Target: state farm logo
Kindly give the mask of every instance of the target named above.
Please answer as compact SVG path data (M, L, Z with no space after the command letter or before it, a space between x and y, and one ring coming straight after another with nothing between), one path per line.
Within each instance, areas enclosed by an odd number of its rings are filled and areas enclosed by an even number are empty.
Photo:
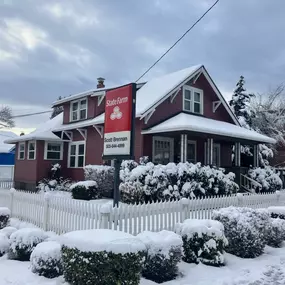
M111 113L110 118L111 120L120 119L122 118L122 112L121 112L119 107L117 105L115 108L114 106L113 113Z

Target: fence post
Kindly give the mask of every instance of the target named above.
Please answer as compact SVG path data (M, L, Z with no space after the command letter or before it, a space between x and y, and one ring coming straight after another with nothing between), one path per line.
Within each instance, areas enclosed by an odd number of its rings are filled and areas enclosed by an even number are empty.
M48 231L49 215L49 204L50 198L51 198L49 193L45 193L44 196L44 213L43 220L44 218L43 223L43 229L46 231Z
M11 188L10 191L10 214L12 218L13 212L13 206L14 198L14 194L16 190L13 188Z
M242 193L237 193L237 203L240 208L241 206L242 208L243 204L244 197Z
M183 223L188 217L189 209L189 199L185 198L183 198L179 201L181 201L182 207L182 215L181 219L182 218L181 222Z
M280 191L277 190L276 192L277 204L278 205L279 205L280 199L280 193L281 195Z
M100 223L99 228L102 229L109 229L110 220L111 212L112 209L110 204L105 204L101 206L100 211L100 215L101 215L100 219Z

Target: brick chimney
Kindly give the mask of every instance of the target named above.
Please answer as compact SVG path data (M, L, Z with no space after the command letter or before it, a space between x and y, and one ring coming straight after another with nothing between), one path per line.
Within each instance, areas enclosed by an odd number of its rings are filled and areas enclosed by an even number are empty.
M98 78L97 79L98 83L97 86L98 90L100 88L104 88L105 87L104 83L105 79L101 77L100 77Z

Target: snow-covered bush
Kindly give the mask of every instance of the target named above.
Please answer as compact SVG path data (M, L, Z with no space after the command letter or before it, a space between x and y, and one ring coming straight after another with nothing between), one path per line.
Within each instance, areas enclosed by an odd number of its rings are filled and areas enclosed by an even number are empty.
M63 272L65 280L72 285L83 285L87 284L98 285L124 284L129 285L136 285L140 283L140 278L146 247L139 239L129 234L117 231L97 229L99 230L90 230L70 232L62 236L62 248Z
M182 223L178 223L176 226L175 231L182 236L183 244L183 249L184 253L183 260L189 263L199 263L199 261L207 265L220 266L224 265L224 250L228 243L226 238L224 234L224 229L223 224L217 221L209 220L187 219Z
M266 239L267 241L267 245L278 248L282 246L283 241L285 240L285 221L282 219L276 218L278 219L272 218L271 218L269 226L268 226Z
M2 229L6 227L9 221L10 217L10 210L8 208L4 207L0 207L0 229Z
M281 190L283 185L282 181L280 177L280 173L276 171L276 169L269 166L267 166L263 168L258 168L250 169L248 173L251 178L256 181L262 185L262 189L256 189L256 192L273 192L277 190Z
M181 260L182 254L182 241L181 237L173 232L164 230L160 232L151 232L147 231L140 233L137 237L146 245L147 251L146 259L144 265L143 269L142 274L145 278L160 283L172 280L178 275L178 264Z
M31 268L32 272L45 277L50 278L54 278L59 276L63 274L62 271L61 245L57 242L53 241L46 241L48 242L43 242L37 245L34 249L32 253L30 258L31 264Z
M7 236L5 234L1 233L0 234L0 257L7 253L9 249L9 240Z
M166 165L155 165L151 162L139 165L128 161L122 164L120 174L121 181L120 188L122 201L126 203L132 203L153 202L157 201L179 199L184 197L188 198L192 198L217 195L229 194L237 191L239 187L234 181L235 175L232 173L225 174L224 169L219 169L208 166L202 166L201 163L194 164L186 162L187 163L170 163Z
M9 226L7 227L6 227L0 230L0 234L3 234L7 236L7 238L10 238L11 234L15 232L16 231L18 230L14 227Z
M227 252L231 253L237 256L244 258L253 258L258 256L262 254L264 250L266 242L266 236L270 222L270 218L269 214L267 210L256 210L249 208L243 208L235 207L231 206L231 207L221 209L213 212L213 219L221 222L224 226L225 231L225 235L229 243L227 248Z
M22 261L28 261L30 260L30 256L35 247L40 243L44 241L47 237L46 233L40 229L34 228L22 228L24 229L20 229L15 232L11 234L10 238L9 257L13 259L16 259Z
M96 182L98 187L98 193L100 193L100 196L108 198L113 198L114 178L114 168L110 166L98 165L88 165L84 167L85 180L92 180Z
M272 218L279 218L285 220L285 206L270 206L272 207L268 207L268 210Z
M84 181L78 182L74 184L70 187L70 189L72 193L72 197L73 199L88 200L98 199L102 197L98 191L97 183L95 181L89 180L88 181Z

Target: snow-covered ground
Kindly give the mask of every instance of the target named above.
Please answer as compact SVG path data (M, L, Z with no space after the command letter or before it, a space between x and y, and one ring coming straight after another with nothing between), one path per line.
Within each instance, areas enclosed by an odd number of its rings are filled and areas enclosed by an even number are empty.
M262 256L255 259L241 259L228 254L226 254L227 265L224 267L218 268L202 265L203 264L198 265L182 263L180 265L180 269L184 276L177 279L178 280L162 283L166 285L252 285L278 285L285 284L285 247L276 250L267 246L265 252ZM0 285L7 285L69 285L62 280L62 278L51 279L51 280L36 275L31 272L29 262L24 262L8 260L5 256L0 259ZM154 285L154 282L142 279L141 281L141 285Z

